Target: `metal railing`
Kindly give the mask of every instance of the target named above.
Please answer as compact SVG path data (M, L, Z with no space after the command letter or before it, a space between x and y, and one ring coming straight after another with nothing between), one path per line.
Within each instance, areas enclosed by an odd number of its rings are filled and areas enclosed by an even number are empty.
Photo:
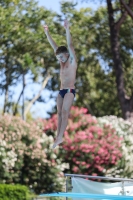
M98 176L83 175L73 174L64 174L64 175L66 178L66 191L67 193L69 188L68 187L68 181L67 177L79 177L93 179L109 180L112 181L121 181L122 183L122 189L121 193L123 196L125 192L124 189L124 182L128 181L133 182L133 179L121 178L106 177ZM66 199L67 200L67 196Z

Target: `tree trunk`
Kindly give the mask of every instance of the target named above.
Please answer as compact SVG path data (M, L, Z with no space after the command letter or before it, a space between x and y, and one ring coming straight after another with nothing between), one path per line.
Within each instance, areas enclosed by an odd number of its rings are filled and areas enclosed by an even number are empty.
M25 86L26 86L25 76L23 73L23 87L18 99L16 105L15 103L15 107L13 113L14 117L17 113L18 111L18 105L21 97L24 93ZM23 119L24 107L23 105L22 117ZM24 105L24 102L23 103Z
M22 99L22 103L23 101L22 106L22 119L25 120L24 109L25 111L24 98L24 91L26 83L25 80L25 74L24 71L22 76L23 78L23 85L22 96L23 94Z
M18 104L23 93L24 88L23 88L20 94L14 109L13 113L14 117L17 113L18 111Z
M5 74L6 79L5 88L5 97L4 101L3 114L7 111L8 102L9 94L9 90L8 92L9 88L9 83L10 85L9 79L10 73L9 75L8 62L8 57L6 56L5 62L6 60Z
M130 6L126 4L124 0L120 0L125 9L131 17L133 20L133 12L130 7L131 5L132 7L133 1L133 0L130 0Z
M125 12L121 18L117 23L115 23L114 18L114 13L111 0L107 0L108 13L109 17L110 35L111 44L112 56L113 54L114 69L116 77L116 83L118 96L120 104L122 110L123 118L128 120L132 118L133 118L133 94L132 97L127 97L126 95L124 81L124 75L122 67L121 56L120 58L119 41L119 32L120 26L123 22L126 17L127 13L125 10Z
M47 74L45 79L44 80L41 88L39 92L29 103L27 107L24 112L24 117L26 120L26 116L33 104L40 96L42 91L45 87L48 81L51 77L51 75L49 74Z
M8 102L8 85L6 85L5 93L4 106L3 111L3 115L6 111L6 109Z

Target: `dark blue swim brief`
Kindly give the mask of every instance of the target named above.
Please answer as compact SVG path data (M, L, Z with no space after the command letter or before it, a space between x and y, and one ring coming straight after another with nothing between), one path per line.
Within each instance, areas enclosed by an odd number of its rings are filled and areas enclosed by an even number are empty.
M59 91L59 95L60 94L63 99L65 95L67 93L73 93L73 94L75 98L75 89L63 89Z

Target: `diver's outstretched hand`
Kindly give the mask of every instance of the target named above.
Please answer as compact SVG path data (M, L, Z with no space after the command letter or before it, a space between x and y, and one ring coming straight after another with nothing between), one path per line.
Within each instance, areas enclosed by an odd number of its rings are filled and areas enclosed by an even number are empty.
M69 23L67 19L65 19L64 22L64 27L65 29L69 29Z
M48 26L46 25L43 26L45 33L49 32L48 31Z

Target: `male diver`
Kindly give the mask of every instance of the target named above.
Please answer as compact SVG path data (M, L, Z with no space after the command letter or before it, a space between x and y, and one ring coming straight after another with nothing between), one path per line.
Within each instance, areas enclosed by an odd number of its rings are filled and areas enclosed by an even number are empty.
M44 25L44 30L48 40L50 44L54 50L56 57L58 60L60 64L60 79L61 83L59 93L57 97L57 113L58 117L57 130L57 137L53 145L53 149L54 148L58 145L63 142L63 135L66 129L68 122L68 120L70 109L74 100L75 94L75 83L77 66L76 57L74 49L70 32L69 28L69 24L67 20L65 20L64 23L64 27L66 31L66 35L67 43L68 48L64 46L58 46L52 38L49 32L48 27L47 25Z

